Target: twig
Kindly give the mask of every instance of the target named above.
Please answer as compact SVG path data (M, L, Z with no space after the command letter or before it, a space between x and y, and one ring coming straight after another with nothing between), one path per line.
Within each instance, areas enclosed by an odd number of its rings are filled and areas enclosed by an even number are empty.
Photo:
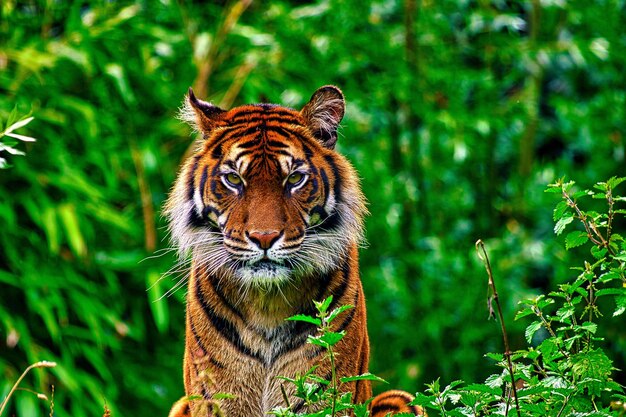
M4 400L0 406L0 416L2 415L7 405L10 398L17 389L22 380L26 376L29 371L35 368L40 368L44 367L49 368L57 366L55 362L44 361L40 361L29 366L21 375L13 386Z
M521 413L516 388L510 349L502 311L499 301L498 295L489 259L483 241L479 239L475 244L478 256L483 263L486 269L489 278L488 285L492 294L488 299L490 311L490 316L493 311L491 301L495 301L502 331L505 351L504 354L507 360L508 369L511 377L511 388L514 398L518 417L521 417ZM508 413L508 400L507 402L505 414L506 416Z

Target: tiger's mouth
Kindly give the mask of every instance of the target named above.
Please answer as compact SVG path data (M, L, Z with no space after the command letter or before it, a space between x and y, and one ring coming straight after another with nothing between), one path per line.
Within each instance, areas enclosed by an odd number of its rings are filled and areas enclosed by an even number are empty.
M281 262L269 259L270 258L265 258L252 262L248 262L239 267L236 274L241 281L247 285L259 286L278 285L289 280L291 278L293 270L286 262Z

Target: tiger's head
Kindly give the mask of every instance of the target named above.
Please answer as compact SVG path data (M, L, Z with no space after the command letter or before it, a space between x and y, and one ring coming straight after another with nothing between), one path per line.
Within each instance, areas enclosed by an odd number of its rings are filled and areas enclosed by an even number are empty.
M362 238L362 222L366 209L356 173L347 160L334 150L337 137L337 127L343 116L345 104L343 94L335 86L324 86L317 90L301 111L270 104L246 105L226 111L196 98L191 88L182 108L181 117L203 136L197 151L182 167L165 208L172 240L184 257L191 253L193 262L224 278L237 280L242 286L259 286L278 285L296 278L331 271Z

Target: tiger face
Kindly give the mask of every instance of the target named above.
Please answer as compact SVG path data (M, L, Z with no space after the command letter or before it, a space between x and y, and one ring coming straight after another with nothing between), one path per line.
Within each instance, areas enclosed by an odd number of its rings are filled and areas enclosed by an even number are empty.
M361 238L364 203L353 168L334 148L337 138L336 129L344 114L344 97L336 87L327 86L319 89L301 111L268 104L242 106L226 111L196 98L191 89L182 111L182 117L201 133L203 138L195 155L183 166L167 204L166 211L173 240L183 255L191 252L194 261L224 279L232 279L244 286L278 286L302 277L325 273L345 257L349 248Z

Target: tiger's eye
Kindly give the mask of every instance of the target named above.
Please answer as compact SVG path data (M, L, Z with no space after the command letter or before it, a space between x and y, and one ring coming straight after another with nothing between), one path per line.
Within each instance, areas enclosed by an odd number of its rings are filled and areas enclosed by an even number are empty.
M226 175L226 179L228 183L232 185L237 186L241 185L243 181L242 180L240 176L234 173L230 173Z
M293 173L287 178L287 182L291 185L296 185L302 182L304 178L304 176L302 173L296 172L294 173Z

